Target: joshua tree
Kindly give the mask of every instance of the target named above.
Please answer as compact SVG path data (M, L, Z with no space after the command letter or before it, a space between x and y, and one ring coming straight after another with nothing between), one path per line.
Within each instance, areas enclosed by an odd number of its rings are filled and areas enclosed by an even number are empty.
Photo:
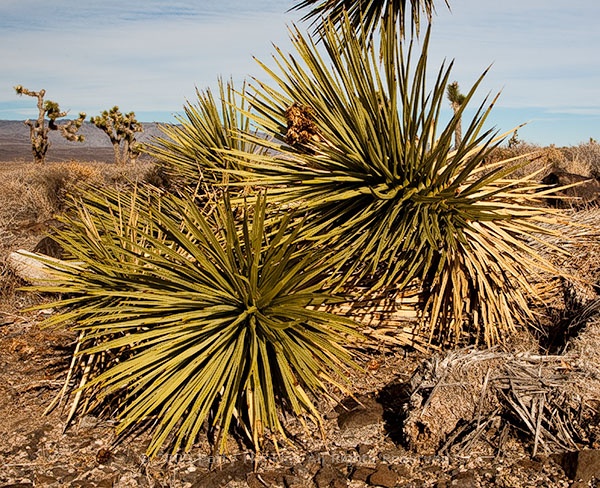
M460 112L463 105L466 99L466 96L460 92L459 86L457 81L455 81L447 86L447 96L455 115L458 119L456 124L455 131L455 148L458 148L462 140L462 125L461 121L462 115Z
M518 136L518 132L516 129L513 134L509 140L508 141L508 146L509 148L513 148L517 146L522 143Z
M134 111L127 114L121 114L118 106L115 106L108 111L104 110L100 116L90 118L90 122L105 132L108 136L113 146L116 164L124 164L130 161L135 162L140 152L140 145L136 140L135 133L144 131L142 125L136 120Z
M77 133L86 117L85 113L81 112L78 118L67 122L61 125L56 124L57 119L65 117L67 113L60 110L58 103L48 100L44 102L45 88L38 92L29 90L20 85L13 87L18 95L27 95L37 98L38 116L37 121L32 121L28 119L24 122L30 129L30 137L34 159L34 163L44 163L46 158L46 154L50 146L48 134L50 130L56 130L60 131L61 135L70 141L84 142L84 136ZM45 119L46 115L49 119L48 127L46 126Z

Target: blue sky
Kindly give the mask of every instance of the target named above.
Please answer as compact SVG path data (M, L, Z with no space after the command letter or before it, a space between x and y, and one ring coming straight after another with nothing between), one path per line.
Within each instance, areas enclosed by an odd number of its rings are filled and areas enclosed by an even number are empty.
M174 114L182 113L185 100L195 100L195 89L215 88L218 77L231 78L238 84L251 76L269 79L252 57L272 65L273 42L287 51L291 50L287 27L295 22L303 31L309 27L299 22L302 12L286 12L295 2L291 0L102 0L0 0L0 119L19 120L35 116L35 101L28 97L16 97L13 86L20 84L32 90L47 89L47 98L57 102L74 116L81 111L94 115L117 104L123 111L135 111L139 120L171 122ZM480 99L489 93L503 92L488 121L503 132L525 122L529 124L519 131L520 138L538 144L573 145L594 138L600 141L600 54L600 2L595 0L505 0L498 2L475 0L450 0L451 12L438 0L429 56L432 75L444 59L455 60L452 76L465 91L490 64L491 69L479 91Z

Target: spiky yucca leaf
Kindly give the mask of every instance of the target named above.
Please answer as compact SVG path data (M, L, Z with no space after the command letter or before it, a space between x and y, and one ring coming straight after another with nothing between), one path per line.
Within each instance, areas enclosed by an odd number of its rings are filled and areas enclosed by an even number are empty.
M383 23L390 23L399 28L400 36L405 37L405 23L410 22L412 32L418 34L420 29L422 14L430 21L435 9L434 0L385 0L301 0L291 9L298 10L308 8L312 9L305 16L303 20L313 19L314 23L322 21L340 24L344 22L344 17L348 18L354 30L372 36ZM447 6L449 1L444 0Z
M222 150L234 149L252 154L263 148L241 138L239 134L251 132L250 121L236 105L244 107L244 98L237 96L232 82L225 83L219 79L219 96L217 101L210 90L197 91L198 104L188 102L184 107L185 115L177 117L177 125L161 125L160 129L164 136L157 137L145 146L145 151L152 156L174 176L183 180L183 184L193 188L202 183L212 184L220 181L222 174L214 170L228 168L232 164ZM242 96L245 88L241 89Z
M327 56L322 56L314 41L297 31L293 39L297 57L277 51L278 72L263 65L276 85L258 82L253 103L255 122L282 142L290 130L289 107L303 107L314 136L296 147L280 146L281 156L255 158L248 171L237 171L235 176L248 178L250 184L267 186L272 200L301 208L309 214L310 225L303 230L302 237L317 240L334 250L342 258L343 284L349 279L374 278L374 287L402 288L414 280L420 280L429 296L424 316L432 338L456 342L467 329L492 344L532 317L529 304L536 291L526 281L531 265L548 266L526 242L532 234L546 232L539 224L547 218L546 211L533 205L544 196L531 179L513 180L508 177L518 162L507 161L488 166L485 159L504 138L483 127L493 105L485 99L466 128L461 144L453 148L453 134L484 75L465 96L465 101L446 125L438 128L451 68L442 65L431 91L426 88L429 29L414 66L415 48L406 51L390 31L382 32L381 58L366 37L356 35L348 20L339 29L329 23L324 26L323 47Z
M227 433L235 416L244 427L257 450L265 432L285 436L277 411L283 409L312 418L319 426L322 421L313 403L314 395L329 395L327 388L352 365L351 356L341 344L348 342L348 335L358 337L352 321L318 310L319 305L335 301L335 297L321 291L320 275L328 265L326 253L313 249L298 249L297 242L298 227L291 227L291 217L285 217L271 229L265 227L265 198L258 198L253 208L245 208L241 224L237 224L227 199L206 216L192 199L160 198L141 193L130 196L107 190L103 195L86 195L78 219L72 220L58 238L78 264L57 267L57 289L71 296L56 305L68 307L48 323L73 322L80 334L82 364L92 364L86 359L104 355L103 361L95 360L82 390L93 400L108 396L116 398L120 433L152 418L154 433L147 453L154 456L166 441L175 449L191 447L205 421L220 433L219 449L225 449Z

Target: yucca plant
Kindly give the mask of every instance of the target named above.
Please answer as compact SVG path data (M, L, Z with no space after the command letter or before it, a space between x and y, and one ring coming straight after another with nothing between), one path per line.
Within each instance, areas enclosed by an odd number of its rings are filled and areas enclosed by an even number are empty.
M377 33L382 24L388 23L398 28L402 38L405 34L405 24L410 23L413 34L418 34L420 29L422 14L430 21L435 9L434 0L384 0L300 0L292 9L296 10L311 9L302 20L313 20L313 24L317 24L317 29L326 21L340 26L347 18L355 32L366 34L370 37ZM449 6L447 0L444 2Z
M452 65L442 65L430 91L426 88L429 29L425 35L420 54L415 55L415 48L404 49L393 29L383 28L381 51L375 49L366 35L357 35L348 18L339 27L325 22L321 39L316 41L296 31L292 39L298 56L277 52L275 59L279 71L262 65L274 83L255 82L250 117L277 141L285 141L295 122L289 120L291 106L295 114L299 107L310 122L313 136L292 147L282 143L276 148L280 155L256 157L246 171L233 172L238 178L248 178L248 184L268 186L270 199L288 207L298 207L309 214L309 224L302 229L301 238L314 240L333 250L342 260L334 277L342 287L370 281L371 288L400 289L417 280L425 292L424 320L430 339L456 343L467 331L491 345L533 318L530 306L536 291L527 279L530 266L548 266L527 242L532 236L546 232L540 225L549 217L545 211L534 204L544 196L532 178L510 179L509 174L520 164L512 160L486 165L486 158L503 139L495 130L483 128L494 102L485 99L466 128L461 142L453 148L452 136L483 77L466 93L464 102L445 126L438 127Z
M184 115L176 117L178 124L160 125L163 136L156 137L145 146L144 150L156 159L169 173L188 187L196 187L203 184L210 185L221 182L222 173L217 170L231 167L232 163L223 150L234 149L251 154L264 149L240 137L242 133L252 132L249 119L244 114L244 97L245 88L243 86L238 96L232 81L226 83L219 79L219 95L216 100L209 88L204 91L197 90L197 105L188 101L184 107Z
M321 424L321 418L314 403L316 395L333 398L332 384L344 389L344 375L354 364L343 344L358 337L352 321L323 311L318 307L337 299L322 290L321 274L331 264L324 250L299 248L297 236L301 229L289 215L268 228L265 223L265 198L258 197L253 207L244 206L242 219L237 221L227 198L200 211L197 201L139 191L131 195L108 190L96 195L85 194L78 218L71 219L58 238L73 259L72 264L54 265L58 282L45 290L66 293L68 297L56 305L64 310L49 321L48 325L67 323L80 333L77 367L86 369L73 413L83 414L108 402L118 415L118 434L150 421L154 436L146 452L153 457L166 442L175 450L191 448L205 422L217 433L216 446L223 451L232 421L242 426L257 450L264 436L270 435L274 442L285 434L279 415L283 409Z

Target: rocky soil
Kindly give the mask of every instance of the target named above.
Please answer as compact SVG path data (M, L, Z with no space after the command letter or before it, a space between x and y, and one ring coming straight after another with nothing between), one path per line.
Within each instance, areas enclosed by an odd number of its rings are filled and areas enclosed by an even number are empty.
M490 439L468 453L419 455L406 449L397 435L402 419L399 408L406 400L405 388L414 369L425 359L422 354L401 351L372 353L364 359L365 373L353 381L359 403L348 398L338 405L320 405L326 419L326 437L322 439L310 432L306 432L291 418L287 423L293 444L281 446L278 455L272 448L257 456L232 440L229 455L213 456L209 442L201 442L191 452L175 456L164 454L150 460L143 453L149 439L147 433L141 432L119 440L115 438L114 427L109 415L99 417L87 416L64 430L68 404L44 413L63 385L75 339L72 333L40 329L38 323L50 310L27 314L0 313L0 468L0 487L221 487L317 487L447 487L456 486L549 487L572 486L574 476L591 478L600 473L600 455L598 451L584 450L567 458L546 453L531 457L531 441L515 430L508 430L503 438ZM586 483L575 486L594 486Z
M69 402L45 412L61 389L67 373L76 338L73 332L40 328L39 324L53 312L50 308L28 313L22 309L47 298L17 292L12 303L0 313L0 487L220 487L241 488L282 487L286 488L365 487L526 487L595 486L595 478L600 475L600 452L590 443L569 451L540 449L533 457L533 440L524 427L502 418L494 420L497 424L466 449L448 449L421 454L407 448L403 433L410 401L411 383L431 355L402 349L369 351L362 357L363 372L351 379L356 398L341 398L339 404L321 403L319 407L325 418L325 435L322 439L315 431L306 431L293 417L285 421L292 443L279 446L279 453L270 443L259 456L248 450L241 439L231 441L227 455L215 456L208 440L203 439L188 453L176 455L163 454L149 460L144 453L149 441L149 433L141 431L118 440L109 412L96 416L87 416L66 427ZM595 338L590 337L585 344L597 348L600 324L595 324ZM447 407L459 409L455 396L447 394ZM444 391L435 399L444 401Z

